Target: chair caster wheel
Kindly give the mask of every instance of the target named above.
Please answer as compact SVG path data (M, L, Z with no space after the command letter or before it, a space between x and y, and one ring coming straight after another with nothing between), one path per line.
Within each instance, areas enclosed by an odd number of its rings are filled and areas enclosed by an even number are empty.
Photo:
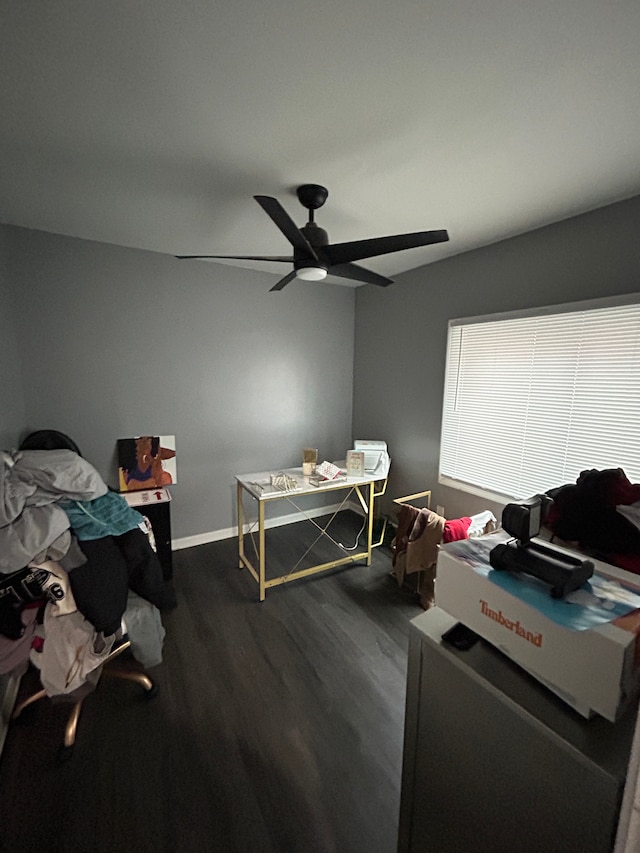
M74 744L70 745L71 746L64 745L59 749L57 754L56 759L58 763L64 763L68 761L72 758L74 751Z
M24 707L17 716L12 716L12 723L20 725L29 725L34 722L37 711L35 704L31 704Z
M150 700L158 694L159 690L159 686L154 682L152 686L149 690L145 690L144 697L146 700Z

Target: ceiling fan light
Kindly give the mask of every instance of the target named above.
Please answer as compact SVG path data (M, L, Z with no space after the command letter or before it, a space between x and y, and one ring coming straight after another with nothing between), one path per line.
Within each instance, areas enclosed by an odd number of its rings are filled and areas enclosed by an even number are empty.
M304 280L313 281L320 281L326 278L327 274L327 270L321 267L307 266L309 267L302 267L296 270L296 277Z

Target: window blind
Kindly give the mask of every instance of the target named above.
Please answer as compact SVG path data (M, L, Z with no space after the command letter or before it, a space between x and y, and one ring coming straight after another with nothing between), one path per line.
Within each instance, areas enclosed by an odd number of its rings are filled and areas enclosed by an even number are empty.
M522 499L575 480L584 469L623 468L631 482L640 482L640 293L630 303L594 307L584 302L579 309L545 309L538 313L451 321L449 326L440 459L440 482L501 497Z

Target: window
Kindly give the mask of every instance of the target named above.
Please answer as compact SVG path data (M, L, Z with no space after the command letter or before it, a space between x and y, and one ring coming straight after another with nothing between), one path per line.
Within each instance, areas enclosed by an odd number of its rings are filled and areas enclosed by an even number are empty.
M640 293L629 297L449 322L440 461L440 482L488 497L522 499L575 480L584 469L623 468L631 482L640 482Z

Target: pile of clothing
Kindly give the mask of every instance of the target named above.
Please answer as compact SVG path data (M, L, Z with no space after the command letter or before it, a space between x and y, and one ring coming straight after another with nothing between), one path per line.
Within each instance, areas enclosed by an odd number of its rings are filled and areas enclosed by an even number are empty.
M39 668L42 684L49 695L76 698L96 685L104 660L127 633L134 656L147 668L161 663L164 633L159 610L175 605L165 586L161 567L154 549L147 519L127 504L122 496L108 488L94 467L73 449L59 448L51 449L27 449L0 453L0 673L23 673L30 662Z
M427 508L417 508L409 504L402 504L399 511L396 535L392 542L392 556L393 572L400 586L408 575L415 575L416 589L421 606L426 610L435 605L435 589L436 567L439 546L444 543L461 540L491 532L496 529L496 519L493 513L487 510L472 516L448 520Z
M545 492L553 500L548 506L544 524L557 537L598 559L640 575L640 484L631 483L622 468L602 470L592 469L582 471L575 483L563 485Z

